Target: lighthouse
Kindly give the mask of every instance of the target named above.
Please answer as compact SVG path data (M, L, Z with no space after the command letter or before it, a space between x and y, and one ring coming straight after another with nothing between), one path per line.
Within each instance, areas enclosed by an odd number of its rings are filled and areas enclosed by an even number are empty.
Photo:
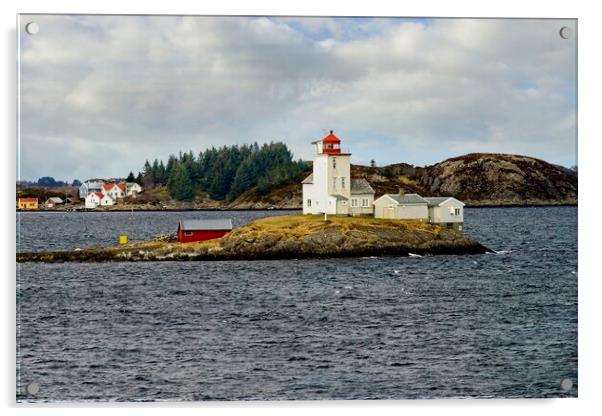
M341 141L332 130L327 136L320 140L312 142L314 148L313 173L302 181L303 195L303 214L356 215L373 215L373 209L374 191L365 179L351 179L351 153L342 152Z

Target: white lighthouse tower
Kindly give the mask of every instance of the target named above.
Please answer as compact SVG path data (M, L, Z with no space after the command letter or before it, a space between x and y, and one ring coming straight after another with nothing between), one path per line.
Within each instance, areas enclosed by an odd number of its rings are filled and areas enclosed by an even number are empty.
M350 153L343 153L340 146L341 140L331 132L322 140L311 142L315 147L315 153L313 161L313 173L302 181L303 193L303 214L309 214L372 215L373 209L374 191L365 179L351 179Z

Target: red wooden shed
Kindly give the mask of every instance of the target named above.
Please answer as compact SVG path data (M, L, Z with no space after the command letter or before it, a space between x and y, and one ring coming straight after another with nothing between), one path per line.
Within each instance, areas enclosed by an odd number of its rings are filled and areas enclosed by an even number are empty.
M180 243L209 240L221 237L233 229L231 219L211 219L209 220L181 220L178 225L177 236Z

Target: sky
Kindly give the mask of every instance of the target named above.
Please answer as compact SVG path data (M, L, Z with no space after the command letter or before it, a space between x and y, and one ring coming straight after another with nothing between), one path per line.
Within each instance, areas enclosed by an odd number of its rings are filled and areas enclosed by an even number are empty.
M332 129L352 156L352 163L384 165L401 162L423 166L466 153L483 152L523 154L569 167L576 164L576 20L263 17L94 16L22 15L19 24L19 103L18 180L34 180L44 175L67 181L97 177L125 177L129 171L138 172L146 160L165 159L171 154L192 150L195 154L211 146L284 141L298 158L312 159L312 143ZM566 40L558 35L561 26L572 28L573 36ZM25 31L26 23L37 22L39 32L32 36Z

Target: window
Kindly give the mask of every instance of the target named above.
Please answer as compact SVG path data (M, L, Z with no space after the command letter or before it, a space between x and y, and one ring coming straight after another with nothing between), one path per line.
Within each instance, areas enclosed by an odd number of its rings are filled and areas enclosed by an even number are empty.
M457 216L460 216L460 208L455 208L454 210L454 214Z
M333 163L333 169L336 169L336 158L334 158L332 159Z
M311 207L311 199L307 199L307 207Z
M336 176L334 179L333 177L333 189L336 189L337 185L336 187L336 178L337 180Z
M367 198L363 198L362 201L362 207L368 207L369 203L369 199Z
M341 177L341 186L344 190L345 186L345 177Z
M352 207L357 207L357 201L358 203L357 198L356 200L355 198L351 200L351 203Z
M192 236L193 234L193 232L191 231L185 231L184 234L186 236Z

